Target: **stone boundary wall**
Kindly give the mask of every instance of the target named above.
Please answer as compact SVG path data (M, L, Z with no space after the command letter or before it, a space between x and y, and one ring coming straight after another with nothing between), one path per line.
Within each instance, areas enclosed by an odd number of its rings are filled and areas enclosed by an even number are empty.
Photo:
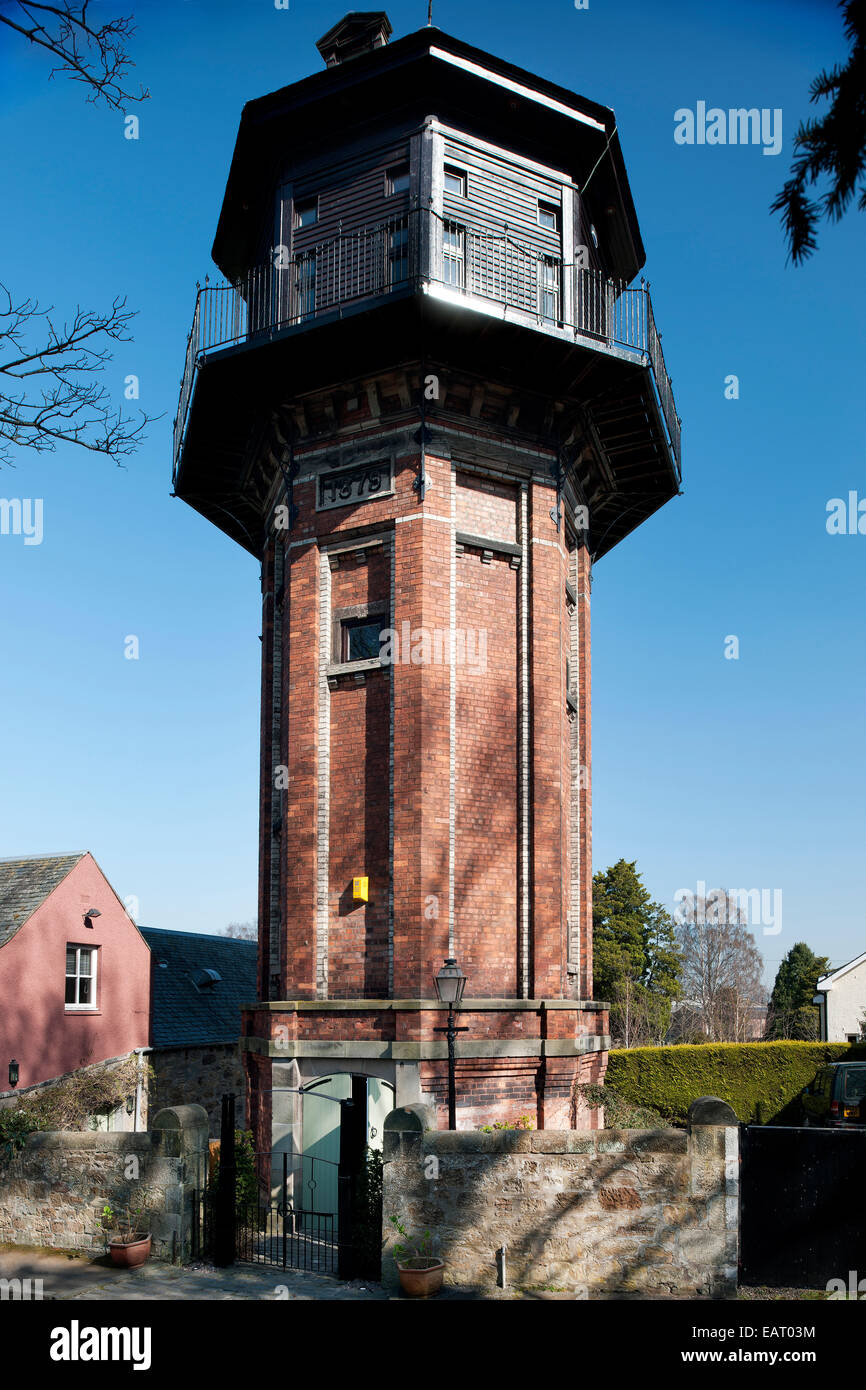
M389 1221L395 1216L411 1236L429 1229L446 1267L445 1284L482 1291L485 1297L508 1296L508 1291L545 1287L573 1292L577 1299L615 1292L730 1297L737 1291L739 1133L736 1124L696 1124L689 1130L523 1131L482 1132L396 1130L397 1117L407 1112L395 1111L386 1123L384 1146L383 1282L398 1287L392 1248L402 1240Z
M100 1223L104 1205L124 1206L145 1188L155 1196L146 1224L153 1235L152 1258L174 1262L189 1257L193 1215L192 1192L202 1186L207 1164L208 1124L206 1112L198 1105L167 1108L157 1113L151 1130L139 1133L73 1132L38 1132L28 1137L23 1148L12 1158L0 1156L0 1244L82 1251L97 1255L105 1252L105 1237Z

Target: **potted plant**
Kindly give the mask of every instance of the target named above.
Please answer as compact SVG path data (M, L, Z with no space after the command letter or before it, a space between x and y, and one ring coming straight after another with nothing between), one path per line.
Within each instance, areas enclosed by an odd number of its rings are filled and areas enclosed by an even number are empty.
M102 1224L107 1236L107 1246L112 1262L119 1267L135 1268L145 1264L151 1251L152 1237L147 1230L146 1214L150 1205L148 1194L141 1193L126 1206L120 1206L115 1210L108 1203L103 1207Z
M409 1298L426 1298L434 1296L441 1290L445 1265L433 1252L433 1240L429 1229L416 1239L409 1237L405 1228L395 1217L391 1217L390 1222L405 1243L394 1244L393 1252L403 1293Z

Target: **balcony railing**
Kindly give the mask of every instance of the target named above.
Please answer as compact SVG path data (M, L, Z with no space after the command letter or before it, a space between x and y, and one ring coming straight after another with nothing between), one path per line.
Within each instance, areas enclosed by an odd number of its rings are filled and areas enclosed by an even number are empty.
M197 366L211 350L266 340L275 333L347 310L360 301L417 288L576 341L583 341L601 351L632 358L650 369L677 471L680 467L680 423L646 282L629 286L588 268L567 264L510 235L477 231L428 213L420 213L341 234L292 256L279 247L272 263L256 267L235 284L206 285L198 290L174 427L174 467L177 471Z

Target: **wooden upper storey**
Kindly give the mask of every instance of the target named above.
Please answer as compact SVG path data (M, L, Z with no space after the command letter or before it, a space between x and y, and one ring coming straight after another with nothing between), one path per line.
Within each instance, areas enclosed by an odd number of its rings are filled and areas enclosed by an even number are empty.
M559 188L576 193L587 185L582 215L587 231L593 226L604 268L613 278L630 281L644 265L645 256L612 111L473 47L431 26L371 52L330 68L249 103L244 107L212 255L228 280L235 281L261 260L279 225L289 186L301 197L323 190L327 215L366 221L389 214L383 182L372 178L378 150L388 159L388 142L400 145L432 115L443 125L504 151L511 163L512 179L502 181L503 159L482 162L469 189L469 205L481 224L515 227L534 213L535 189L521 193L513 186L525 177L532 162L550 171L545 192L556 200ZM432 207L435 194L416 159L406 201L421 207Z

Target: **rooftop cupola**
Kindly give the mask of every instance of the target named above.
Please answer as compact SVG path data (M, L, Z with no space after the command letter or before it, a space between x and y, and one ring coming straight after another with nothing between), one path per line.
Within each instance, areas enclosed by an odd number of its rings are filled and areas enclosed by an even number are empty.
M371 12L349 12L318 41L316 45L327 66L332 67L386 45L393 30L387 15L384 11Z

